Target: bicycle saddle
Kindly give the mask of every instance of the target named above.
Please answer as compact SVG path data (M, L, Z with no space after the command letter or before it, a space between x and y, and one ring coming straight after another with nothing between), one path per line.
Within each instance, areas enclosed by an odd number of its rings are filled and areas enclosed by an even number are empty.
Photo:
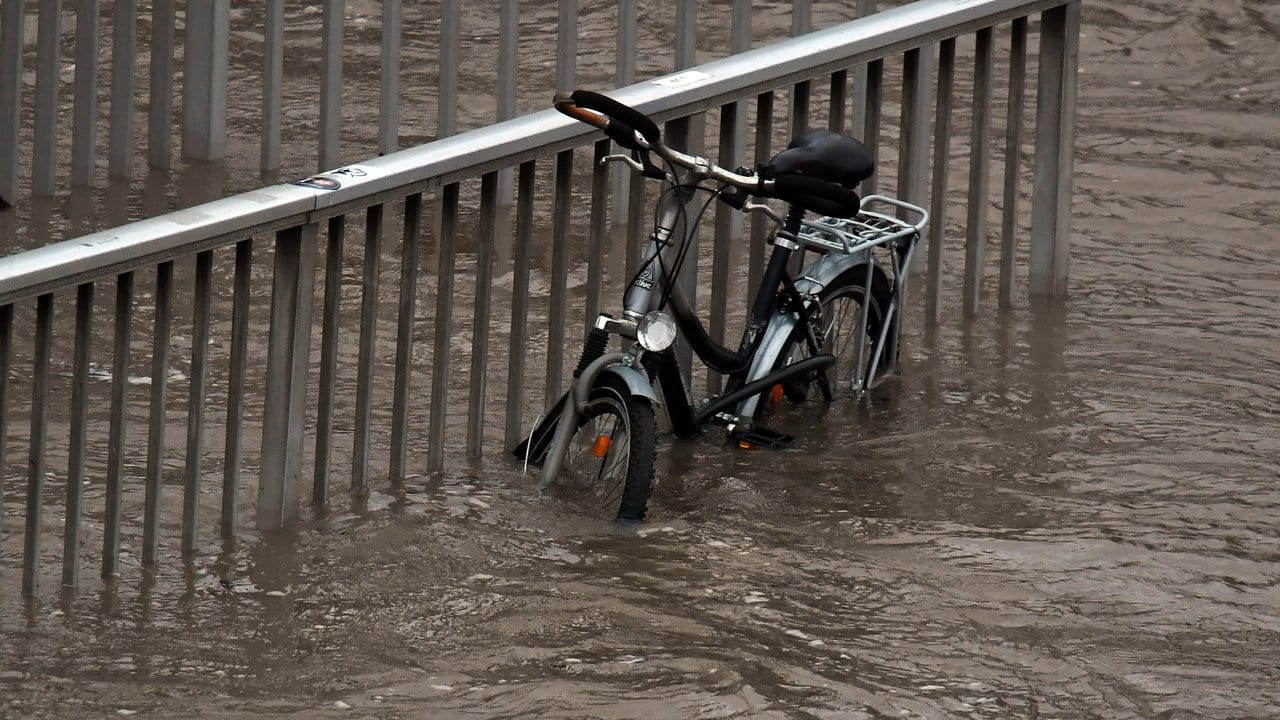
M851 190L855 189L857 184L870 177L875 169L875 162L867 148L859 141L853 138L826 130L809 130L795 137L784 151L777 153L762 169L764 176L800 175L836 183Z

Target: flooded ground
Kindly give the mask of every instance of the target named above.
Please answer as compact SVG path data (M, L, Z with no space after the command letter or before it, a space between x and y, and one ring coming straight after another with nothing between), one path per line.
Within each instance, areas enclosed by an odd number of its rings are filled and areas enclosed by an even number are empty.
M116 588L88 584L76 599L19 602L9 553L0 588L0 717L258 717L1269 718L1280 716L1280 470L1280 352L1280 235L1274 228L1280 179L1280 7L1266 0L1166 3L1099 0L1085 5L1070 298L1058 303L1030 303L961 323L957 272L949 273L943 326L934 333L909 322L903 372L869 400L795 410L782 421L806 438L799 449L776 453L733 453L716 440L664 445L651 521L633 534L588 520L559 498L540 497L498 453L388 494L384 486L353 508L343 501L290 531L220 553L213 544L186 565L170 555L150 580L128 566Z

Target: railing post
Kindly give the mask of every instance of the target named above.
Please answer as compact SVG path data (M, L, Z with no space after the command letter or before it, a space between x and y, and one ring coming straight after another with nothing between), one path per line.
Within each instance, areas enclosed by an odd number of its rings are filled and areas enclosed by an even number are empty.
M97 123L99 15L100 9L98 0L80 0L77 5L72 154L72 186L91 187L95 178L97 147Z
M267 0L265 8L263 42L263 82L260 142L260 171L265 174L278 170L280 163L281 122L285 11L284 0Z
M34 105L35 109L35 119L33 131L32 170L32 194L39 196L53 196L56 192L58 121L58 100L60 81L62 20L60 3L56 0L40 0L38 7L36 77Z
M1067 4L1044 12L1042 16L1036 128L1030 269L1030 292L1034 295L1065 295L1067 291L1069 242L1074 146L1074 132L1079 39L1080 1L1074 0Z
M330 169L340 164L340 144L343 62L343 41L345 0L324 0L322 16L320 110L319 133L318 170Z
M184 51L182 153L184 157L205 160L220 160L225 157L226 143L226 97L228 66L229 0L206 0L187 4L187 28L200 28L201 32L187 32Z
M18 185L18 177L19 139L22 78L22 50L24 46L24 0L5 0L0 6L0 110L3 130L0 134L0 208L15 205Z
M109 130L108 175L113 178L129 178L131 174L134 122L135 63L137 24L137 0L117 0L113 7L112 50L112 64L110 86L110 111Z
M401 52L401 0L383 0L382 9L380 109L379 114L379 152L385 154L396 151L398 147L399 117L399 79Z
M904 60L902 97L901 140L898 169L898 196L905 201L920 204L926 202L929 147L929 104L931 92L933 60L933 44L905 52ZM921 252L917 254L913 269L922 269L924 264L920 262Z
M169 170L171 163L171 112L173 100L174 53L176 0L154 0L151 19L148 139L148 166L154 169Z
M298 489L301 473L306 374L308 363L318 224L309 224L277 232L263 425L262 457L258 503L257 520L260 530L277 529L298 514Z
M866 89L868 82L868 69L866 65L859 65L852 70L852 80L853 90L851 94L852 104L850 115L850 126L855 137L865 128L867 107L866 98ZM863 17L875 12L875 0L856 0L855 7L855 17Z

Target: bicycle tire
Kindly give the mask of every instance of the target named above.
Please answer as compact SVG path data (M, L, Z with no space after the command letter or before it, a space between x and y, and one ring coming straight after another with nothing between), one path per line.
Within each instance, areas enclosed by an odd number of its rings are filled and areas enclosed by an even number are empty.
M817 295L822 340L820 352L835 354L836 362L827 372L834 392L852 382L855 367L860 365L864 377L869 371L875 343L879 338L892 295L892 286L880 268L874 268L871 274L870 293L867 289L867 266L860 265L847 269L825 286ZM779 360L779 368L811 355L801 327L797 327L796 331ZM817 374L797 376L782 383L784 395L794 403L804 402ZM854 336L863 304L869 295L870 303L863 355L860 359L853 358L857 342ZM879 366L883 368L890 364L893 347L887 347ZM886 343L892 343L891 333Z
M557 485L569 490L584 490L600 508L611 510L616 506L615 519L623 521L638 522L644 520L653 483L656 455L656 422L652 403L646 398L632 395L625 383L613 375L605 374L593 386L584 416L571 438Z

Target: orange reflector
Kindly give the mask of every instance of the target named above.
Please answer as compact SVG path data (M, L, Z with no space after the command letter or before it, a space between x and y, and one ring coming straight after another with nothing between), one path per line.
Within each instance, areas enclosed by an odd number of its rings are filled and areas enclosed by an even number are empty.
M775 404L780 402L782 400L784 393L783 387L779 384L773 386L770 392L769 397L770 402Z
M611 439L605 435L600 435L595 440L592 447L592 455L596 458L603 458L607 453L611 445Z
M753 444L745 440L739 440L738 444L741 449L749 450L754 448Z

